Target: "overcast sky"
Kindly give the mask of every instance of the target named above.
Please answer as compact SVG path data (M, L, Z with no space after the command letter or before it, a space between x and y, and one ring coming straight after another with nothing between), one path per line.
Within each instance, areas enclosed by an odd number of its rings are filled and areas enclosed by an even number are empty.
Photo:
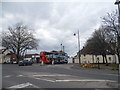
M102 20L99 18L105 16L107 12L111 12L116 9L117 9L117 6L114 5L115 0L103 0L103 3L102 0L92 0L92 2L90 2L91 0L80 1L74 2L64 2L65 0L62 3L61 1L57 2L51 1L53 2L34 2L31 0L33 2L2 2L2 16L0 16L0 21L2 18L2 28L0 28L0 31L6 31L8 26L11 25L13 25L21 21L28 25L29 27L33 29L35 34L34 34L36 38L37 38L41 41L38 42L39 46L37 51L29 51L29 53L39 53L39 52L44 50L48 51L57 50L61 50L61 45L60 47L61 42L65 47L65 51L71 56L74 56L78 50L77 37L78 36L73 36L74 33L77 33L78 29L80 33L80 44L81 44L80 48L82 48L84 45L86 41L91 35L94 31L95 29L99 28L100 25ZM8 0L4 0L6 1Z

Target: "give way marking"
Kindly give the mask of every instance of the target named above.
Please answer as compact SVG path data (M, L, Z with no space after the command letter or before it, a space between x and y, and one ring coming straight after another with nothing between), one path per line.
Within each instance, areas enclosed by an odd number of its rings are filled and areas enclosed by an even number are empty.
M26 83L24 83L12 86L8 87L9 88L24 88L30 86L32 86L34 88L39 88L39 87L32 84L28 82Z

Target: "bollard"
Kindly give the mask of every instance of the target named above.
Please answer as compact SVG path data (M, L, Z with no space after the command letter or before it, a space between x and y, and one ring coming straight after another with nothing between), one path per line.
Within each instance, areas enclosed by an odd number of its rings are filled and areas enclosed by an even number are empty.
M52 62L52 65L54 65L54 59Z
M44 62L42 60L41 64L44 65Z

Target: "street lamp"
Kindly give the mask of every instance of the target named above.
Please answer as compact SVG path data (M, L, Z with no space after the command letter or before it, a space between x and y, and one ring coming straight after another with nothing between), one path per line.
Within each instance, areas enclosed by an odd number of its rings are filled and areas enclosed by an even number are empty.
M113 4L118 5L118 15L119 13L118 20L118 28L120 25L120 1L119 0L115 0L117 1Z
M61 46L61 52L62 50L62 43L60 44Z
M66 51L64 50L65 46L63 46L63 52Z
M78 52L79 64L81 64L80 57L80 40L79 33L79 29L78 31ZM74 33L74 36L76 36L76 33Z

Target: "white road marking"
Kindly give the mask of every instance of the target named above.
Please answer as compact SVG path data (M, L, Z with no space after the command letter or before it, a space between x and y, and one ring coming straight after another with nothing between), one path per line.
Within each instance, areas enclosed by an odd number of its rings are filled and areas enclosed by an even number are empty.
M28 82L26 83L20 84L9 87L7 88L24 88L29 86L33 86L35 88L39 88L39 87L32 84Z
M115 82L117 81L108 80L104 80L92 79L64 79L60 80L59 78L59 80L55 79L57 80L48 79L36 78L35 79L47 81L52 82Z
M52 77L57 76L72 76L70 75L66 75L62 74L64 75L60 74L56 75L58 74L54 75L32 75L34 76L38 76L42 77L47 76L54 76Z
M13 75L8 75L3 77L8 78L12 76Z
M28 82L29 83L26 83L15 85L8 88L22 88L32 85L32 84Z
M47 81L52 82L117 82L115 81L110 80L106 80L92 79L78 79L80 78L76 79L72 77L68 77L71 79L57 79L59 80L55 79L56 80L50 79L44 79L41 77L54 77L59 76L57 77L65 76L63 77L68 76L72 76L72 75L58 74L53 75L55 74L46 74L42 75L36 74L37 75L33 75L33 76L35 79ZM41 78L38 78L39 77Z
M16 77L22 77L24 75L19 75Z
M114 82L116 81L106 80L95 80L93 79L89 80L91 79L84 80L86 79L82 80L72 79L65 79L63 80L54 80L57 82L87 82L85 81L90 82Z
M106 75L118 76L118 74L103 74Z
M35 78L36 79L46 81L52 82L56 82L57 81L47 79Z

